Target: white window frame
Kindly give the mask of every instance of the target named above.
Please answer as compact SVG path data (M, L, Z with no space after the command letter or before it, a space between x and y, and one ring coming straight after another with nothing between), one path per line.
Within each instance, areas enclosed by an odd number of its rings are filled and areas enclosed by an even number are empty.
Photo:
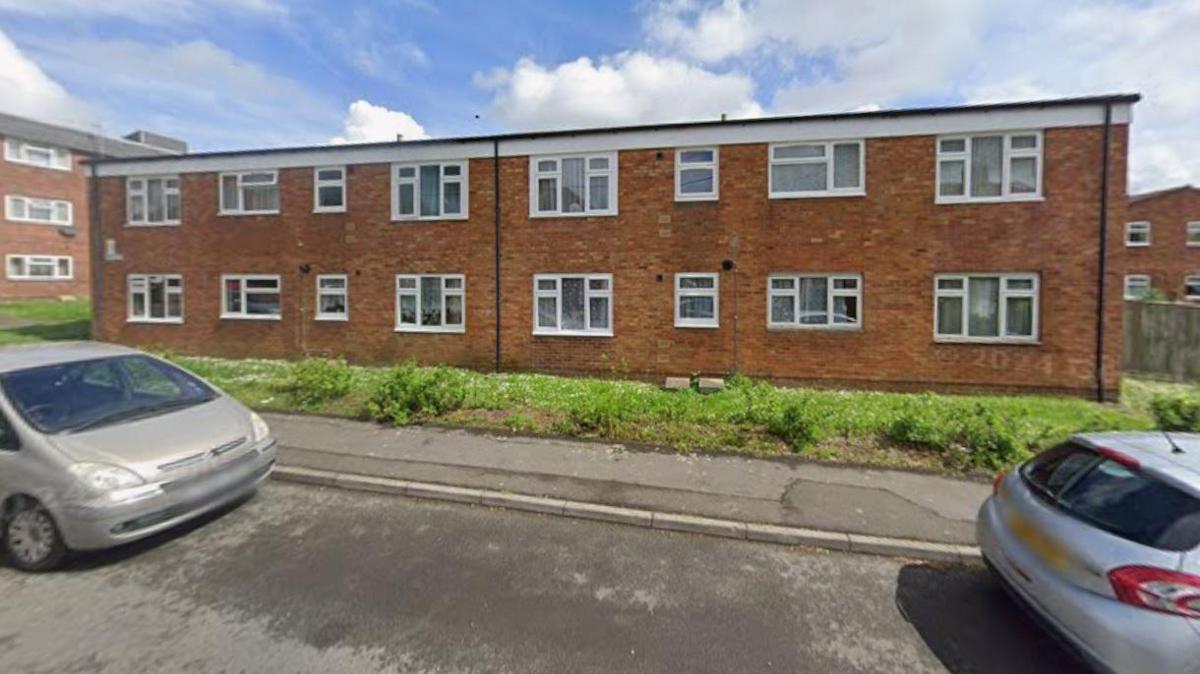
M218 174L218 198L219 206L218 215L227 216L260 215L280 214L282 205L282 192L279 180L278 169L261 169L259 170L251 170L222 172ZM269 174L273 177L271 182L251 183L250 187L273 185L278 193L278 209L246 210L244 206L245 198L244 191L247 186L243 181L244 177L252 174ZM237 201L236 208L228 208L224 201L224 184L225 178L230 176L237 176Z
M862 275L858 273L832 273L780 272L767 274L767 328L773 330L861 331L864 322L863 285ZM820 324L800 323L799 306L800 278L824 278L827 282L826 292L827 322ZM856 305L858 314L856 323L834 323L834 301L835 297L853 297L857 299ZM791 322L778 322L773 320L772 313L773 297L790 297L793 301L793 315L796 319ZM772 288L775 279L792 279L794 287L790 290ZM835 289L835 280L854 280L856 284L854 289Z
M5 216L8 221L21 223L69 227L74 226L73 213L73 204L70 200L31 197L20 195L8 195L5 200ZM65 205L67 220L33 218L28 215L31 204L35 202L50 209L52 213L57 210L59 206ZM15 216L15 205L18 201L24 203L25 216Z
M720 311L719 304L719 274L715 273L681 272L675 274L674 285L674 325L678 328L718 328ZM684 318L681 314L682 310L681 301L682 297L711 297L713 301L713 315L712 319ZM681 288L682 280L694 278L710 279L712 283L712 288Z
M547 273L534 275L533 286L534 299L532 308L533 334L541 336L612 337L614 312L613 283L613 275L609 273ZM607 297L607 328L590 328L565 330L561 328L563 304L562 297L562 281L569 278L580 278L584 280L584 326L591 326L591 299L595 297ZM554 297L556 301L556 328L551 328L538 325L538 297ZM555 290L539 290L539 283L543 280L555 280ZM603 290L593 290L590 283L594 280L607 280L607 287Z
M341 213L347 211L347 170L345 166L322 166L313 168L313 213ZM320 201L320 189L323 188L336 187L340 189L341 195L341 206L321 206ZM322 171L339 171L339 179L323 179L319 177Z
M349 283L347 274L318 274L315 278L316 300L314 311L314 320L323 321L345 322L349 320ZM345 312L339 313L323 312L321 308L321 299L325 296L342 296ZM341 288L324 288L321 282L326 280L341 280L343 284Z
M74 265L72 256L24 254L10 254L5 256L5 277L10 280L27 281L43 281L48 282L74 280ZM39 276L29 274L29 268L34 260L41 264L52 264L55 273L51 276ZM25 274L14 275L10 272L13 259L22 259L24 263ZM60 272L60 263L66 260L68 273L64 276Z
M1200 301L1200 291L1194 294L1188 292L1188 285L1195 285L1200 289L1200 274L1193 274L1184 277L1184 290L1183 295L1185 300L1190 301Z
M178 175L157 175L153 176L132 176L126 178L126 226L136 227L178 226L181 222L182 206L180 179ZM162 204L163 220L157 221L149 220L150 207L149 198L149 181L157 180L163 182L162 195ZM179 203L178 213L179 217L172 219L167 217L169 196L175 196ZM135 196L141 196L143 205L141 220L134 220L132 203ZM168 187L168 181L175 181L175 187ZM135 184L141 185L135 189Z
M183 278L180 274L132 274L127 274L127 323L149 323L182 324L184 320ZM172 295L178 295L180 312L178 316L170 316L156 317L150 316L150 284L157 281L163 284L164 302L164 312L168 310L170 304L168 298ZM138 316L134 314L134 294L144 294L144 300L143 305L146 310L146 315ZM141 281L144 285L144 289L135 290L134 286L136 281ZM173 288L167 283L171 281L178 281L178 285Z
M1126 223L1125 232L1125 245L1128 247L1147 247L1151 245L1152 239L1152 227L1150 221L1134 221ZM1135 233L1145 233L1145 241L1134 241L1133 237Z
M719 199L719 146L709 146L707 147L695 147L677 148L675 156L675 201L714 201ZM682 189L682 172L686 170L706 169L711 171L713 188L710 192L696 193L685 193ZM713 153L712 161L707 162L683 162L684 152L708 151Z
M436 333L463 334L466 330L467 307L466 302L466 283L464 274L447 274L429 273L427 274L397 274L395 278L395 295L393 304L395 313L395 332ZM426 326L420 324L422 313L421 281L426 278L439 278L441 283L442 319L442 325ZM446 325L446 299L449 295L461 297L462 320L460 324ZM414 296L416 300L416 309L417 323L401 323L400 301L402 296ZM415 280L414 288L401 288L401 280ZM458 288L447 288L446 280L456 280L460 282Z
M282 320L283 305L282 298L282 282L281 275L275 274L222 274L220 278L220 318L235 320ZM263 314L251 314L247 313L248 308L246 282L252 280L272 280L276 282L276 292L279 296L280 313L275 315ZM226 284L232 280L241 280L240 301L242 311L236 312L228 311L227 302ZM258 290L255 294L268 294L269 291Z
M1200 247L1200 221L1192 221L1185 224L1185 242L1187 247Z
M618 214L618 152L603 152L572 153L548 155L532 155L529 159L529 214L531 218L614 216ZM562 212L562 163L563 159L583 159L584 165L585 209L580 212ZM590 209L590 179L594 176L608 176L608 207L604 209ZM555 183L555 210L539 210L538 185L540 179L553 179ZM591 169L591 160L601 158L608 159L608 169ZM555 170L539 171L539 162L551 162L555 162Z
M768 194L770 199L816 198L829 197L866 196L865 143L864 139L839 139L820 141L794 141L771 143L768 148ZM826 188L822 190L792 191L775 192L773 176L777 165L826 164ZM835 163L834 156L834 147L838 145L851 145L857 145L859 150L858 186L838 188L834 186ZM796 146L824 146L824 155L820 157L787 158L776 159L775 154L778 149Z
M934 275L933 320L934 341L945 343L1020 344L1039 344L1040 328L1040 279L1038 273L1005 273L940 273ZM972 278L995 278L1000 280L1000 287L998 313L999 336L969 336L969 283ZM1003 334L1007 327L1007 300L1013 297L1032 297L1031 335L1026 336L1011 336ZM939 334L938 297L959 297L962 301L962 335ZM1009 290L1006 282L1011 280L1032 280L1031 290ZM939 280L963 279L962 289L944 290L939 288Z
M68 149L49 145L42 145L14 138L5 138L5 157L7 161L36 167L68 172L73 170L72 152ZM44 163L28 159L31 151L48 153L51 157L50 163Z
M934 195L936 204L986 203L1043 200L1044 168L1044 135L1042 130L991 131L963 134L943 135L935 138L935 174ZM998 136L1002 137L1001 180L1001 194L997 196L971 196L971 174L972 138ZM1036 183L1034 193L1011 193L1012 159L1035 157ZM960 195L942 195L940 190L943 161L962 161L964 168L964 193ZM1011 148L1013 136L1036 136L1036 148ZM942 151L942 142L964 140L964 149L959 152Z
M1145 294L1132 294L1130 288L1131 284L1144 284L1144 293L1148 293L1152 288L1152 281L1150 276L1146 274L1125 274L1123 281L1123 299L1131 301L1140 300L1144 298Z
M394 163L391 168L391 221L416 221L465 220L469 218L469 162L465 160L444 161L433 160L429 161ZM438 215L421 215L421 187L420 182L421 166L439 166ZM460 214L444 214L445 184L457 182L460 186ZM413 185L413 212L408 214L400 213L399 187L402 183ZM446 176L446 167L459 167L459 176ZM400 169L413 168L414 176L400 178Z

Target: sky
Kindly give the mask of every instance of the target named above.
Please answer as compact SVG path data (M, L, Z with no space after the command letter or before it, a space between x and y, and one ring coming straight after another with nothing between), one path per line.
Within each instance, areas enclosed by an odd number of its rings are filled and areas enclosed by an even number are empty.
M472 135L507 131L842 111L1019 100L1138 91L1131 145L1130 188L1134 192L1200 182L1200 0L904 0L517 0L471 2L424 0L0 0L0 110L117 135L142 128L186 139L196 151Z

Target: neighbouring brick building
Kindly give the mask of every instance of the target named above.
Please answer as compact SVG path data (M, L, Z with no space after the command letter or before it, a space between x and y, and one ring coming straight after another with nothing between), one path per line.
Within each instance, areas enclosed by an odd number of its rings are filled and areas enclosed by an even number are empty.
M1200 188L1186 185L1179 187L1129 196L1124 246L1125 294L1126 299L1139 299L1152 289L1159 291L1171 300L1200 301Z
M519 134L441 140L197 154L178 157L102 161L94 165L99 198L94 295L96 338L200 354L277 357L329 354L372 364L416 360L487 369L606 373L641 377L738 372L785 382L937 390L1017 390L1115 396L1119 380L1123 233L1128 129L1135 94L1052 101ZM177 221L147 219L151 201L176 193L181 205Z
M131 157L186 152L188 146L172 139L138 131L122 139L110 138L78 130L0 113L0 144L4 145L0 163L0 259L4 266L0 281L0 299L63 296L88 296L90 281L88 179L87 159L102 157Z

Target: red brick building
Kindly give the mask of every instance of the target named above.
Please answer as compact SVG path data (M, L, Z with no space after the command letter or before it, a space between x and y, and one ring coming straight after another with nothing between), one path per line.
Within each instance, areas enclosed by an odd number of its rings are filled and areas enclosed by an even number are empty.
M89 168L85 161L100 157L128 157L186 152L186 145L164 137L138 132L126 138L116 139L0 113L0 144L4 148L0 160L0 255L4 273L0 277L0 299L63 296L88 297L90 281L88 182Z
M1139 299L1152 289L1165 294L1168 299L1179 301L1200 301L1200 188L1186 185L1175 188L1129 196L1124 247L1125 261L1125 298Z
M101 162L95 165L99 198L94 295L97 339L227 356L295 357L324 353L375 364L407 360L489 369L606 373L643 377L740 372L781 381L907 389L1022 390L1113 396L1118 388L1121 329L1121 268L1128 128L1134 95L1039 102L537 133L428 141L235 152ZM181 205L177 223L138 221L153 206L175 193Z

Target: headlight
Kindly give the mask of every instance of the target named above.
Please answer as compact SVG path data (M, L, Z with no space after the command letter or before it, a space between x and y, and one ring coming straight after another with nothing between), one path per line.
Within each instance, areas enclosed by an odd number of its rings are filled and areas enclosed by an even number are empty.
M269 427L259 414L251 411L252 438L252 442L257 443L262 441L269 437L270 433Z
M70 470L87 488L99 493L109 493L116 490L139 486L145 483L143 479L132 471L113 465L93 463L77 463L72 466Z

